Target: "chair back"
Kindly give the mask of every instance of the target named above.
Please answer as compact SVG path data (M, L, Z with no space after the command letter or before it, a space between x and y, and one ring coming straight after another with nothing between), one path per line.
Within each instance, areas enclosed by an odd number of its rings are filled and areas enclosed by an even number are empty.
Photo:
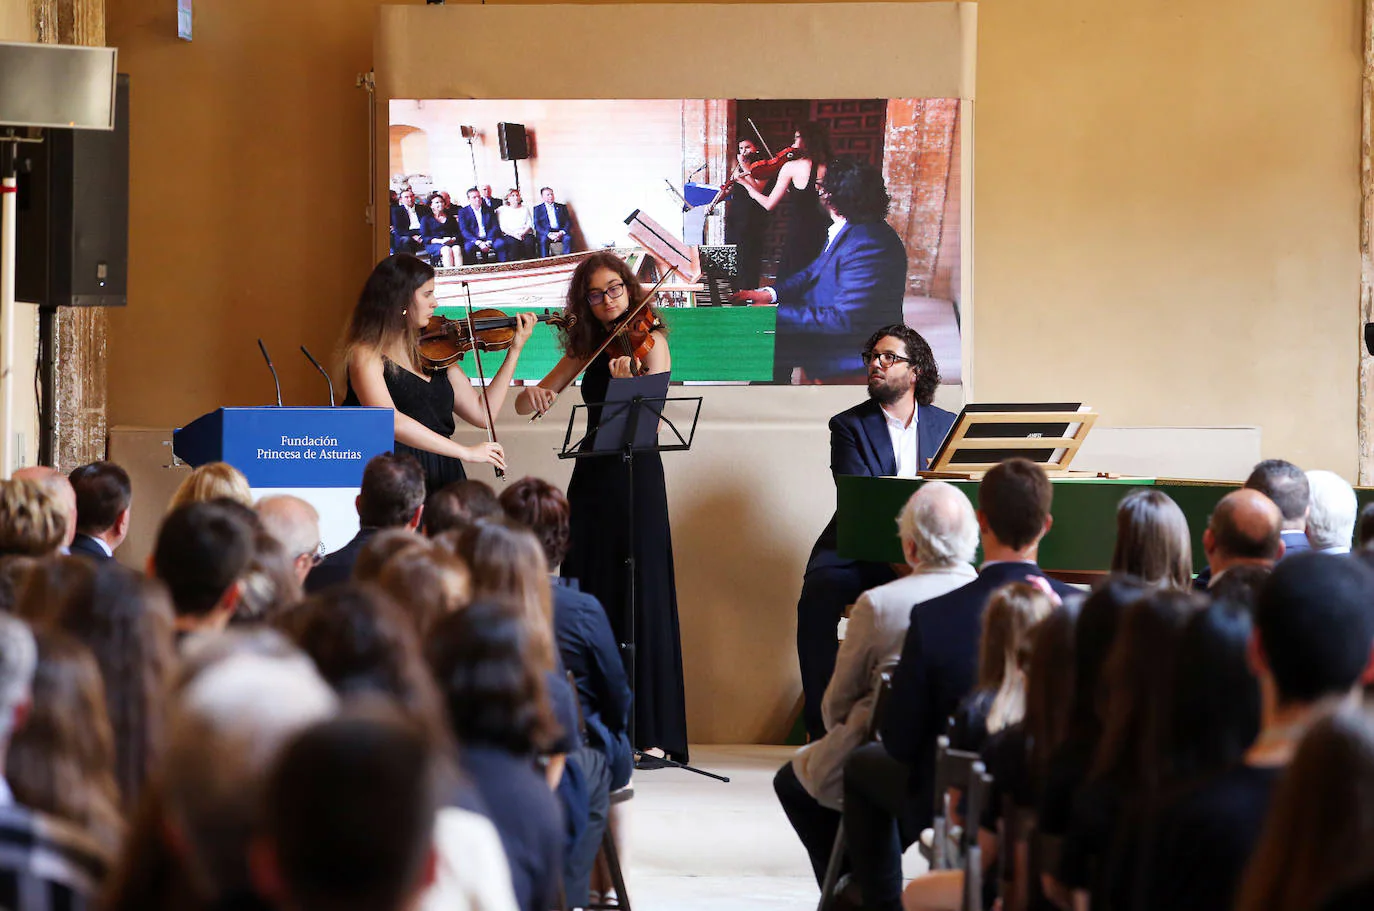
M884 671L880 674L878 688L876 693L872 711L869 718L865 733L864 742L870 742L881 739L880 733L882 722L890 700L892 685L892 671Z
M982 813L990 798L993 779L987 772L981 760L976 760L970 765L966 793L966 817L961 842L963 853L964 885L961 911L982 911L983 865L978 838Z
M1004 794L1002 800L1001 829L998 847L999 856L1000 894L1003 911L1025 911L1029 904L1030 864L1030 844L1036 825L1036 815L1033 809L1017 806L1011 794Z
M974 813L970 791L978 774L986 774L978 753L951 749L948 735L937 738L934 788L933 833L931 870L942 870L952 868L947 848L953 808L950 792L954 788L965 794L968 810L965 819L972 824L965 826L965 839L971 829L976 839L977 817Z

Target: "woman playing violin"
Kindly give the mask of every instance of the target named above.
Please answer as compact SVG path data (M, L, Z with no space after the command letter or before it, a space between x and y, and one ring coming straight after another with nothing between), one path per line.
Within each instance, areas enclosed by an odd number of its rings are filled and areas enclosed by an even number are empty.
M571 509L569 550L560 570L564 579L576 579L581 590L595 596L606 609L618 642L629 642L629 593L625 569L627 556L635 555L635 593L634 632L637 656L633 672L636 748L662 748L672 759L687 760L687 739L671 535L663 467L657 452L636 452L633 465L634 540L630 540L630 468L620 455L577 459L567 491ZM595 252L580 264L572 277L567 298L567 314L579 319L560 331L564 355L538 386L523 388L516 400L517 413L543 412L553 405L557 390L569 386L585 366L581 395L588 404L604 402L610 378L670 371L671 361L666 330L654 326L652 306L644 308L650 322L623 344L619 338L587 364L593 353L646 296L644 290L624 261L611 252ZM589 427L596 427L602 408L594 404L588 410Z
M757 203L770 212L775 211L785 197L790 200L786 213L786 234L779 258L776 281L780 282L805 268L824 250L830 219L820 204L816 189L817 181L824 177L825 164L831 156L827 130L822 124L809 120L795 130L793 150L795 157L781 166L771 191L767 191L767 185L740 169L737 173L738 182Z
M395 451L413 454L425 469L427 488L432 491L467 476L461 462L488 463L504 470L506 457L499 443L485 442L468 446L451 439L456 427L455 416L476 427L487 427L486 410L480 393L457 364L447 368L428 368L419 355L418 336L436 310L435 270L426 263L410 254L395 254L380 262L366 281L347 329L343 345L348 389L344 404L394 408ZM520 353L536 322L533 313L518 317L514 341L486 391L492 415L497 414L503 403Z

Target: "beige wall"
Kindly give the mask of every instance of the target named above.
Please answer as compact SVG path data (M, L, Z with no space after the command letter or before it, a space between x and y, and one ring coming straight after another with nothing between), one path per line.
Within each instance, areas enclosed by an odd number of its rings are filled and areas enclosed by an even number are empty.
M976 194L972 308L974 379L979 400L1077 397L1099 406L1108 425L1259 425L1265 452L1354 474L1358 240L1359 13L1357 0L1304 4L1283 0L1169 0L1144 7L1089 0L990 0L981 5L977 104L963 138L976 137L975 167L963 186ZM220 404L265 402L272 387L252 344L259 334L273 347L289 402L321 403L325 394L294 346L303 341L319 355L330 348L369 265L366 96L352 82L372 61L373 0L250 0L197 5L196 42L177 43L170 2L126 0L109 11L109 41L120 47L122 68L133 74L133 179L130 307L110 316L111 423L176 425ZM693 456L668 457L692 736L699 742L777 738L796 697L792 612L807 548L830 510L824 417L853 400L848 390L710 390L707 423ZM563 477L549 447L553 432L511 424L507 434L519 470Z

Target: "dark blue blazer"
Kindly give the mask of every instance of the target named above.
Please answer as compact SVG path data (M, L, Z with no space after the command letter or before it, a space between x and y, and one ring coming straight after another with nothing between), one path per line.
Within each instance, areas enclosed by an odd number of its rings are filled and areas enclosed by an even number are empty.
M832 476L891 476L896 474L896 460L886 422L879 405L871 399L832 417L830 421ZM954 423L957 415L932 405L917 405L918 461L922 470L926 467ZM837 544L837 515L833 516L816 542L807 565L807 571L820 567L846 565L852 561L840 559L835 552Z
M1285 546L1284 558L1299 553L1310 551L1311 547L1304 531L1284 530L1281 534L1281 538ZM1194 580L1193 586L1194 590L1206 590L1210 585L1212 574L1211 566L1207 566L1200 571Z
M479 232L477 218L471 206L464 206L458 211L457 220L461 236L465 244L475 243L481 240L494 243L497 238L501 236L498 219L494 209L483 206L481 210L482 225L485 230L485 238L479 236Z
M410 229L409 217L403 206L398 204L391 207L391 231L394 236L408 237L414 234L424 235L423 226L426 218L432 217L432 213L427 206L416 204L415 211L421 227Z
M432 214L426 213L422 219L420 232L426 243L441 241L445 239L460 237L460 231L457 219L450 210L448 220L442 223Z
M70 546L70 553L99 561L112 559L92 537L82 533L78 533Z
M883 744L890 755L913 766L912 790L925 802L916 804L923 820L930 814L936 740L963 699L975 686L983 612L990 597L1002 585L1045 574L1034 563L995 563L982 569L978 577L964 586L914 606L898 666L893 675L892 691L882 722ZM1048 583L1063 597L1075 592L1074 588L1051 578Z
M305 594L315 594L335 584L348 581L352 575L353 568L359 553L368 540L377 532L377 528L363 528L343 547L331 553L309 572L304 584Z
M824 378L863 370L861 354L864 343L877 327L903 322L903 302L906 281L907 255L899 235L884 221L843 226L833 242L811 264L776 287L778 334L816 335L815 344L798 347L798 361L810 376Z
M568 232L571 228L569 212L565 204L554 202L554 207L557 215L558 223L556 227L550 224L544 202L540 201L533 209L532 218L537 237L542 241L547 238L548 233L552 230Z
M578 590L576 580L554 577L552 581L554 631L563 667L575 676L578 697L591 746L604 754L611 770L612 789L628 783L632 768L632 753L628 732L631 693L625 668L604 608L593 595Z

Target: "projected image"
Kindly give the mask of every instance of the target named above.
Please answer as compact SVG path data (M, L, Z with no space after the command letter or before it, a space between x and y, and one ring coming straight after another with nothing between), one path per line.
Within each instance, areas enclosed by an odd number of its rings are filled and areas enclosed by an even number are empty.
M613 248L648 287L666 276L655 302L672 336L674 381L803 384L865 382L862 345L877 326L904 321L930 341L945 383L960 382L961 223L960 120L958 99L730 100L393 100L390 104L390 249L414 253L434 263L441 314L457 317L467 305L511 312L561 310L574 268L593 251ZM553 330L541 323L520 359L516 378L538 380L560 356Z

